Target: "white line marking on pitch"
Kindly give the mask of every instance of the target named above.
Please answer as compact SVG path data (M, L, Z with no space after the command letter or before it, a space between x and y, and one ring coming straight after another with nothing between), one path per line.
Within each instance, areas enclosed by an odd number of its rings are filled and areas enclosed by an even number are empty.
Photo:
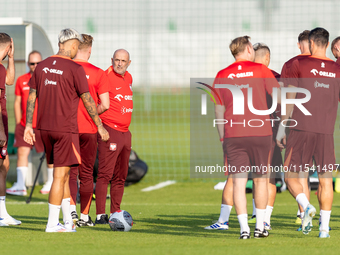
M167 180L169 181L162 182L157 184L153 186L150 186L141 190L141 191L146 192L155 190L160 189L165 187L176 183L176 181L175 181Z
M17 205L27 204L25 203L27 202L23 201L21 202L17 201L6 201L6 204ZM45 201L47 202L31 202L28 204L37 205L46 204L49 202Z

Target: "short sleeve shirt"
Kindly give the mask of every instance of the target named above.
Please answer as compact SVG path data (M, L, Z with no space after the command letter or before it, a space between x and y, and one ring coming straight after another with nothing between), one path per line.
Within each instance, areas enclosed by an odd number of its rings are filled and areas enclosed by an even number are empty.
M20 123L23 127L24 126L26 125L26 110L30 87L29 88L28 83L31 77L31 73L29 72L19 77L18 78L16 82L15 89L15 95L21 97L21 107L22 117ZM33 120L32 124L33 128L36 128L37 108L38 103L36 100L35 108L33 116Z
M326 58L319 58L312 56L307 57L294 60L291 66L289 84L296 87L307 89L311 94L311 99L302 105L312 114L310 115L305 115L298 107L294 106L294 109L292 119L296 120L297 124L293 129L325 134L333 134L336 117L337 116L338 102L340 98L340 66L330 59ZM305 93L297 93L296 98L305 98Z
M76 59L75 62L79 64L84 68L89 87L90 93L97 106L99 99L99 95L108 92L108 82L106 73L101 69L97 67L86 61ZM80 99L78 110L78 123L79 133L97 133L97 127L88 113L82 101Z
M133 108L132 75L128 71L127 70L123 76L115 72L111 65L106 71L108 78L109 84L109 88L110 106L108 110L102 114L101 113L101 118L104 124L105 124L116 130L123 132L127 132L128 131L131 120Z
M282 81L284 85L284 87L287 87L289 82L289 78L291 77L291 67L293 62L297 59L305 58L306 57L310 56L310 54L301 54L292 58L286 62L285 63L282 68L281 73L280 81Z
M39 102L37 120L37 128L43 130L56 131L66 133L78 133L77 115L80 95L89 91L88 83L86 77L83 67L72 60L66 57L54 55L40 62L36 68L29 82L29 85L32 89L36 89L37 95Z
M224 118L229 122L224 125L225 129L225 138L234 137L265 136L272 135L271 121L269 121L269 115L256 115L249 110L248 103L248 92L249 88L252 88L252 101L253 105L256 110L268 110L266 95L267 94L271 95L274 87L278 88L280 86L272 73L266 66L249 61L243 60L239 60L219 72L216 77L214 83L214 87L217 84L229 84L236 87L242 91L244 100L244 115L233 115L233 108L235 104L233 96L229 89L218 89L225 109Z

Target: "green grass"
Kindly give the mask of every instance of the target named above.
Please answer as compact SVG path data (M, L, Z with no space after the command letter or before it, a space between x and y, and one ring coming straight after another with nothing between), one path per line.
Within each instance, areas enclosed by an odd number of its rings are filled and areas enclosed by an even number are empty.
M239 232L239 225L233 209L230 221L230 229L226 231L212 231L204 230L203 227L211 224L212 220L216 220L219 215L221 192L213 190L214 182L194 181L177 183L159 190L148 192L141 192L141 189L147 187L150 183L144 182L126 188L121 208L130 212L134 220L134 226L130 232L112 232L108 225L83 228L77 228L77 233L44 233L48 213L47 196L38 194L39 186L35 191L31 204L25 204L23 197L7 196L7 208L11 215L23 221L22 226L0 227L1 243L1 254L107 254L111 253L120 254L260 254L334 254L338 252L339 245L338 240L340 236L339 230L340 226L339 218L340 210L340 194L335 194L330 226L332 226L331 239L318 239L318 217L313 221L314 227L312 232L306 236L295 230L298 226L294 223L297 209L296 202L287 191L277 195L271 222L273 229L267 239L238 240ZM251 194L247 194L248 204L248 213L252 211ZM312 191L311 202L317 206L317 198ZM90 214L94 218L95 216L95 204L93 201ZM254 230L254 224L250 224L252 231ZM107 212L109 209L109 203L107 199Z
M107 254L111 253L138 254L274 254L337 254L339 234L340 194L335 194L331 220L331 240L318 240L317 220L314 220L314 230L307 236L295 231L298 226L294 224L297 208L295 200L286 192L277 195L272 218L272 230L269 238L261 240L237 240L239 233L239 227L234 208L230 220L230 229L226 231L207 231L202 228L218 218L221 199L221 191L214 191L213 186L217 181L213 179L190 179L190 99L188 91L178 91L174 94L169 88L151 93L150 99L141 92L134 90L134 109L131 127L133 148L149 166L149 170L142 183L126 188L121 207L132 214L135 224L131 232L125 233L112 232L108 226L96 226L92 228L78 228L77 233L47 234L43 231L46 225L48 212L47 197L38 193L40 187L36 188L31 204L26 204L24 197L7 196L7 208L10 214L24 222L21 226L7 227L0 227L0 254ZM167 179L179 180L177 184L155 191L144 193L140 189ZM338 117L335 129L335 139L336 157L340 158L340 122ZM251 195L247 194L249 213L252 209ZM316 196L312 192L311 202L317 206ZM95 218L95 202L89 214ZM145 103L147 99L152 102L149 111ZM107 200L107 211L109 211L109 204ZM10 124L13 117L10 113ZM254 223L250 228L254 231ZM218 145L218 138L214 141ZM12 185L7 183L8 188Z

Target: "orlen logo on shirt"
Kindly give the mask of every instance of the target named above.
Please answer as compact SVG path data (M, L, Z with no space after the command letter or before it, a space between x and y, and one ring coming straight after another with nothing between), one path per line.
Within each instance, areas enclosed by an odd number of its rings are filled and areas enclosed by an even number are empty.
M117 94L114 98L118 100L119 101L121 101L122 98L124 98L124 100L132 100L132 96L131 95L127 95L123 96L121 94Z
M253 72L242 72L244 73L239 73L235 74L233 73L229 74L228 78L232 79L236 77L239 78L245 77L249 77L253 76Z
M46 77L44 84L45 82L45 86L50 85L57 85L57 82L55 81L48 80Z
M129 108L126 108L124 105L121 109L122 116L123 115L126 113L132 113L133 109Z
M119 101L121 101L121 97L122 98L124 97L120 94L117 94L114 98L118 100Z
M314 74L316 77L316 74L320 74L318 75L328 77L335 78L336 76L336 74L331 72L319 71L315 69L312 69L310 72Z
M61 75L63 74L63 71L55 69L49 69L48 67L44 67L46 68L43 68L43 70L45 73L50 72L48 73L53 73Z

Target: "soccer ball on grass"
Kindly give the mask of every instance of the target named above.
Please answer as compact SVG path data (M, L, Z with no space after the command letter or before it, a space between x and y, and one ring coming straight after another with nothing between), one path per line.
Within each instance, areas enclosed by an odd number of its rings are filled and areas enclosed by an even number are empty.
M126 231L124 232L130 231L133 225L133 221L132 217L128 212L123 210L119 210L111 215L109 219L109 224L112 230L115 231Z

